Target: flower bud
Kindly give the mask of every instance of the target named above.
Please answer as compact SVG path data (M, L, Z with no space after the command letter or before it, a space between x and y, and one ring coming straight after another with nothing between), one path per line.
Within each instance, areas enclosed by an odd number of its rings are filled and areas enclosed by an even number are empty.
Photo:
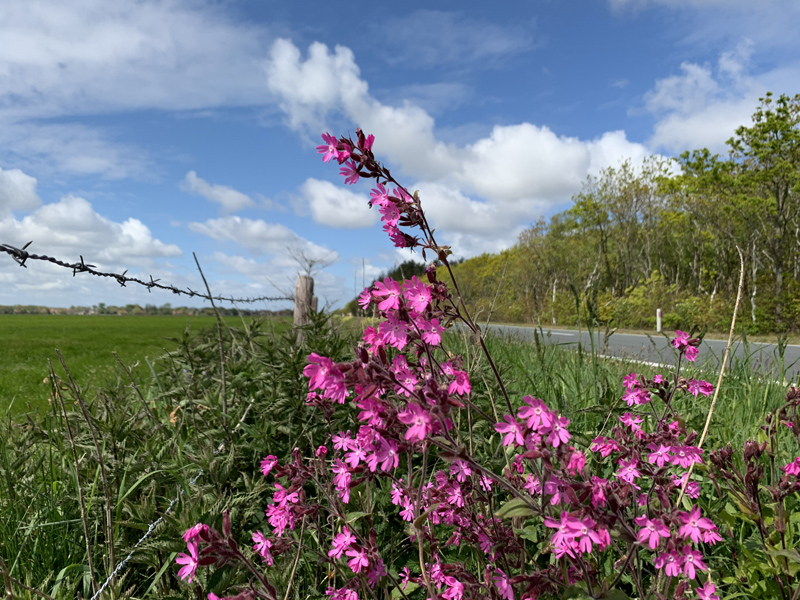
M225 509L223 513L223 535L226 537L230 536L232 527L230 517L229 510Z

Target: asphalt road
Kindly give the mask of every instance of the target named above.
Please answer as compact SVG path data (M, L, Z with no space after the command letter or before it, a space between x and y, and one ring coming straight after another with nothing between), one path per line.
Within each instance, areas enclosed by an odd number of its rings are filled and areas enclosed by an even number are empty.
M615 333L609 337L608 346L604 348L603 332L595 332L594 337L595 349L600 354L674 366L678 354L669 343L669 339L660 334L646 335ZM780 369L779 355L776 344L750 342L746 345L741 342L734 342L731 359L733 365L749 357L757 371L769 376L778 378ZM589 332L552 329L543 329L545 343L577 348L578 341L586 351L592 347ZM726 342L719 340L704 340L699 348L700 352L696 364L718 369L726 348ZM797 381L800 370L800 345L787 345L784 353L785 381ZM530 327L505 325L489 325L492 331L532 341L534 337L534 328Z

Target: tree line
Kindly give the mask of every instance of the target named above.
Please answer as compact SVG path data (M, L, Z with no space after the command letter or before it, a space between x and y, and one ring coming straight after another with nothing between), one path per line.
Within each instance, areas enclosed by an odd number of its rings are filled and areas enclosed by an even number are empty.
M745 266L745 279L739 319L753 333L798 331L800 321L800 95L775 97L768 92L752 116L752 125L739 127L727 142L727 156L714 155L707 149L688 151L673 159L653 155L639 165L626 162L587 178L567 210L529 226L511 249L466 260L453 269L471 310L495 321L566 325L590 322L612 326L653 329L658 307L664 311L664 328L688 328L707 325L713 330L727 330L738 288L741 251Z

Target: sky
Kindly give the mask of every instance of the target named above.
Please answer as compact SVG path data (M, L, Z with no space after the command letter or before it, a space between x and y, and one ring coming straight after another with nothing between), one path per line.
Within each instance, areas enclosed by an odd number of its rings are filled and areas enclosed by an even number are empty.
M335 164L324 164L316 150L322 132L354 136L357 127L375 135L374 153L408 189L417 190L439 243L450 244L458 258L507 249L530 224L568 208L586 178L627 159L636 162L653 153L671 157L703 146L722 154L736 127L747 124L764 93L800 93L800 3L795 0L542 0L344 3L252 0L3 0L0 10L0 242L69 261L83 259L99 268L200 290L203 286L192 255L196 253L214 294L241 296L287 295L293 291L299 256L331 264L314 276L321 306L340 307L382 272L415 255L395 248L381 229L378 212L368 208L369 182L345 186ZM79 274L37 261L24 269L0 254L0 305L35 304L55 307L139 304L203 305L198 301ZM253 308L281 308L286 304L260 302Z

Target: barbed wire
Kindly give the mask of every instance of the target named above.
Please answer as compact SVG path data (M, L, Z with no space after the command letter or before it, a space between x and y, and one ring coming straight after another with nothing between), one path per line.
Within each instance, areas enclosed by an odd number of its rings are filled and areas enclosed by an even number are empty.
M23 268L27 268L26 261L35 260L48 262L73 271L73 277L79 273L87 273L94 276L115 279L123 288L128 283L134 283L147 288L149 292L154 288L174 293L174 294L232 303L251 303L263 301L293 301L294 297L282 296L267 296L240 298L228 296L213 296L195 291L190 288L183 289L173 285L167 285L159 283L160 279L154 279L151 275L149 281L145 281L138 278L126 276L127 270L122 273L110 273L99 271L96 266L85 262L81 254L80 262L70 263L50 256L34 254L27 251L32 242L28 242L21 249L8 244L0 244L0 252L6 253Z

